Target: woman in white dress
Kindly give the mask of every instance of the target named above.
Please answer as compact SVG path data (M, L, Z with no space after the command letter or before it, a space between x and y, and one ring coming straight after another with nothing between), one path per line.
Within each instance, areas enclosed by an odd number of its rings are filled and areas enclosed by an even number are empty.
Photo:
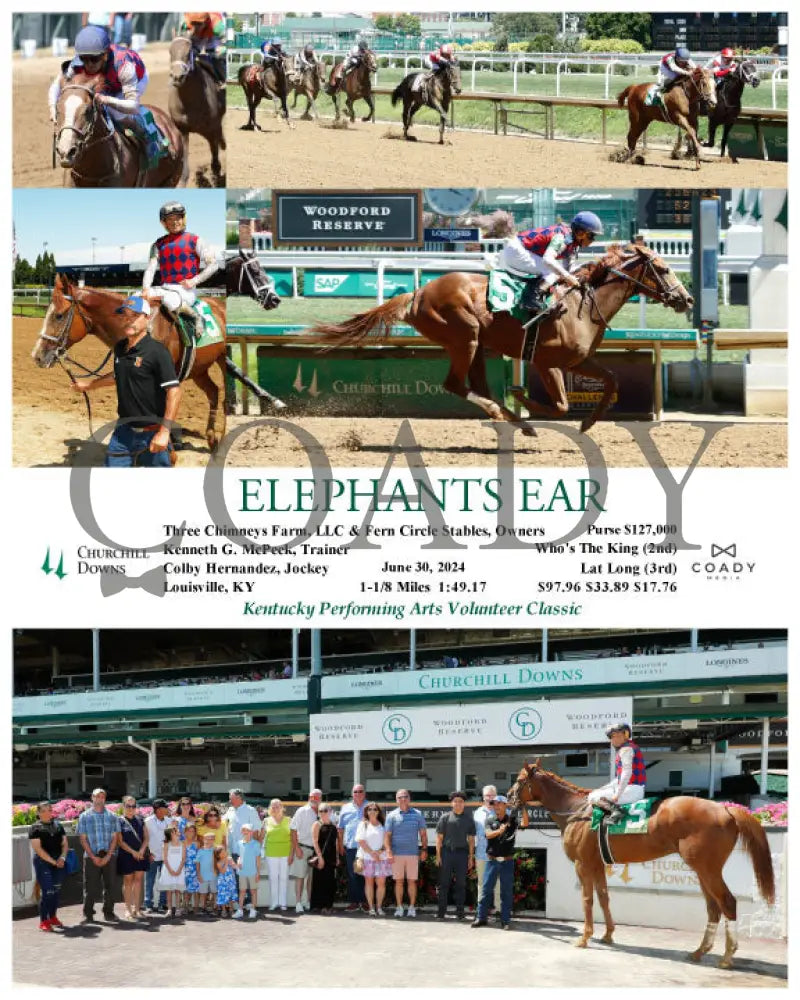
M182 894L185 890L185 856L186 844L180 840L180 833L177 825L171 825L165 832L165 836L162 871L160 878L160 890L167 894L167 904L173 917L182 915L182 910L178 908Z
M358 858L362 859L365 882L365 894L371 916L383 916L384 912L382 906L386 889L386 878L392 874L392 865L386 858L386 852L384 848L384 836L385 832L383 811L376 802L367 802L364 809L364 817L357 829L356 838L359 845Z

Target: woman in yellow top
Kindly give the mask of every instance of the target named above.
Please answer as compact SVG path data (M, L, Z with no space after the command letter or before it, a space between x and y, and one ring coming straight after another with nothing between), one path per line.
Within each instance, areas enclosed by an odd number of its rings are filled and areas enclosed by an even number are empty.
M284 813L284 808L280 799L276 798L270 801L269 811L265 824L265 848L270 886L270 910L275 911L279 905L282 911L287 909L288 874L292 851L291 844L290 821Z
M210 833L214 835L214 847L222 845L227 846L228 830L228 824L222 820L219 810L216 806L212 806L206 812L202 824L197 827L198 837L201 843L205 833Z

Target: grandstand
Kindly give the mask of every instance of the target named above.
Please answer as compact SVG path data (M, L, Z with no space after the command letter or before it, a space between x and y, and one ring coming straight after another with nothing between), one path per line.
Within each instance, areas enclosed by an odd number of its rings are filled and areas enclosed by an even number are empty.
M420 800L443 797L453 785L455 767L471 795L486 782L510 784L527 748L510 746L498 732L498 747L383 750L309 752L309 714L363 713L467 705L472 709L583 698L588 706L613 696L631 697L633 729L654 763L648 775L653 791L722 795L766 793L769 770L786 768L786 631L765 629L520 631L437 630L215 631L157 631L23 630L15 632L13 682L14 795L17 800L48 796L77 798L101 783L113 797L129 791L145 801L157 794L218 795L228 785L243 785L253 799L302 798L314 780L334 798L346 792L356 772L377 793L406 783ZM581 784L600 785L609 771L607 748L591 742L566 746L536 745L535 752L550 756L553 767ZM758 783L748 773L764 772Z

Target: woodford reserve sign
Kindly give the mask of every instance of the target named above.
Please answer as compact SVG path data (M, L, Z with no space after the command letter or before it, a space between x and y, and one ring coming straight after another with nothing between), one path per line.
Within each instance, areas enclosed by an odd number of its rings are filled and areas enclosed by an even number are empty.
M422 192L418 190L364 191L343 191L294 190L272 192L272 232L274 245L302 245L325 246L369 245L417 247L423 245L422 208Z

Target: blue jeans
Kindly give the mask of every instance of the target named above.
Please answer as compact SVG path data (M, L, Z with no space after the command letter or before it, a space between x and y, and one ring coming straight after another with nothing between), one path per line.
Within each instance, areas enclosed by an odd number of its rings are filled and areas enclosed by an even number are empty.
M482 921L486 920L491 903L496 882L500 880L501 902L501 922L506 923L510 922L513 899L514 875L514 858L503 860L490 857L487 862L484 877L481 900L478 906L477 918Z
M120 425L115 429L109 442L108 449L105 460L105 467L150 467L171 468L170 452L171 444L166 451L155 453L149 452L149 445L156 432L152 430L144 431L136 430L129 425Z
M65 871L63 867L61 868L51 865L36 855L32 858L36 879L40 887L41 892L39 908L40 920L48 920L56 916L59 903L59 894Z
M153 860L145 873L144 908L151 908L155 905L153 899L154 893L154 885L163 865L163 861L157 860ZM167 897L165 892L159 893L159 907L166 908L167 903Z
M346 848L346 864L348 884L348 898L350 903L360 904L366 902L364 877L355 872L354 866L358 850L357 846L356 848Z

